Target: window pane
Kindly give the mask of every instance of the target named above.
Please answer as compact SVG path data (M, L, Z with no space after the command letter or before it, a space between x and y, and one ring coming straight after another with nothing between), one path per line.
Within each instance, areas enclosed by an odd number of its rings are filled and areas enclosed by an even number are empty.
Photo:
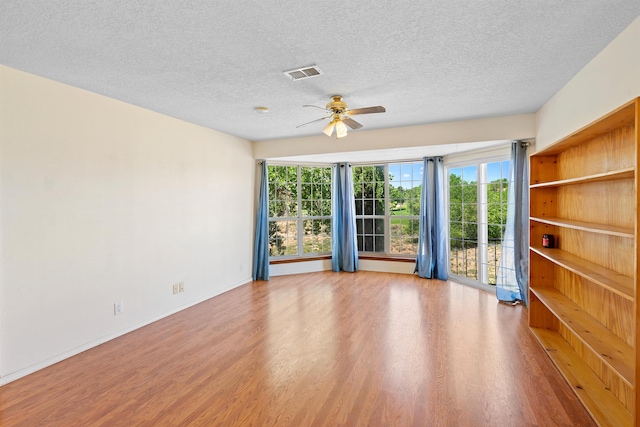
M424 167L422 162L418 162L413 164L413 180L419 185L421 185L423 178L423 167Z
M452 240L457 239L462 239L463 235L462 228L462 223L460 222L452 222L454 221L450 222L450 237Z
M453 221L462 221L462 206L459 202L458 204L451 204L449 210L450 216L450 220Z
M362 183L354 183L354 195L355 199L360 199L363 197L364 187Z
M375 236L375 252L384 252L384 236Z
M478 214L477 197L478 186L477 166L470 166L462 168L449 169L449 229L450 239L449 243L451 260L450 265L451 273L476 279L478 275L478 250L477 246L478 232Z
M401 168L399 164L391 164L393 165L389 165L389 185L392 186L396 187L400 185L401 178L401 174L400 170Z
M372 219L364 219L364 234L373 234L374 224L374 220Z
M469 167L464 167L462 171L462 178L464 182L469 183L477 183L477 166L467 166Z
M315 199L310 201L310 216L321 216L322 214L322 201L318 199Z
M364 243L365 241L364 247L364 251L369 252L373 252L374 250L373 240L373 236L364 236Z
M330 199L328 200L323 200L321 203L322 209L320 214L323 216L331 216L332 203Z
M269 217L294 217L298 215L297 208L298 210L297 201L298 197L297 190L297 166L268 166L269 194L270 198L269 203Z
M492 242L501 242L502 238L503 238L502 231L502 226L498 225L490 225L492 224L488 225L488 241L491 245Z
M303 228L304 232L303 241L303 253L321 253L330 251L331 245L330 220L326 219L322 219L318 220L307 220L303 221Z
M330 219L325 219L321 220L323 223L323 227L325 231L326 235L326 237L322 239L322 249L324 249L320 252L326 253L330 253L332 249L332 231L331 224L332 220Z
M363 167L361 166L354 166L356 167L352 167L352 176L354 184L354 185L357 188L361 186L355 185L356 184L364 182L363 181Z
M498 180L502 177L501 170L501 166L500 162L493 162L495 163L490 163L486 165L487 173L487 182L491 183L492 182Z
M478 279L478 248L477 240L463 240L463 251L464 263L462 267L463 271L461 274L469 278Z
M454 184L461 185L462 179L462 169L460 168L449 169L450 183L450 185Z
M272 256L295 255L298 253L297 240L297 221L269 221L269 255Z
M331 200L331 190L332 192L331 185L331 179L330 175L329 175L326 182L322 185L322 198L326 200Z
M312 185L307 183L303 183L301 186L302 196L302 200L308 200L313 198L312 195Z
M463 203L476 203L477 201L477 185L463 185L462 190L462 197Z
M506 208L508 187L507 182L509 161L499 161L449 169L449 218L451 273L478 280L482 279L484 283L495 284L498 265L502 248L502 241L507 212ZM481 225L477 220L481 218L487 218ZM479 189L481 198L477 199Z
M463 222L468 223L477 223L477 205L475 204L464 204L462 205L463 213Z
M363 202L364 206L364 210L363 214L366 215L373 215L374 213L374 208L373 210L374 202L373 200L364 200Z
M392 254L406 254L417 255L418 232L419 228L419 220L413 219L390 219L390 230L391 246L390 250Z
M406 210L408 215L414 216L418 216L420 213L420 202L419 198L411 197L413 198L408 198L406 201Z
M302 203L302 213L301 211L302 216L307 216L311 215L312 207L312 205L310 201L308 200L304 200L303 198Z
M364 215L363 214L363 201L361 200L356 199L355 204L355 212L356 216Z
M494 242L489 241L487 253L488 255L487 259L488 267L488 284L495 285L497 277L497 269L499 265L501 254L502 245L500 241Z
M480 248L485 251L485 256L486 262L481 266L486 272L486 278L485 283L495 285L502 251L502 239L504 235L504 227L506 223L508 183L509 161L488 163L486 166L487 173L486 196L487 234L486 239L487 243Z
M385 182L384 167L383 165L377 165L379 166L375 166L375 180L378 182L384 183Z
M356 214L359 220L363 220L357 231L359 242L359 250L370 252L385 252L387 239L389 239L389 251L393 254L417 254L417 230L422 173L422 162L409 162L405 163L390 164L386 167L381 165L354 167L354 191L356 198ZM400 222L395 223L395 231L387 230L386 214L397 218ZM390 194L385 194L387 187ZM389 199L388 210L386 203Z
M271 164L268 168L269 190L269 252L271 256L301 255L307 253L330 253L331 184L331 167L323 167L273 166ZM303 232L298 235L299 228Z
M478 226L477 223L463 223L463 236L465 240L472 241L477 241Z

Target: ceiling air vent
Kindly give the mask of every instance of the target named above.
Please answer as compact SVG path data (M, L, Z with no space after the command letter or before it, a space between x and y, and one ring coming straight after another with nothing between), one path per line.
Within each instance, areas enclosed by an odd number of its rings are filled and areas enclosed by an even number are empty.
M321 70L314 65L308 67L300 68L284 72L284 74L294 81L308 78L317 76L322 74Z

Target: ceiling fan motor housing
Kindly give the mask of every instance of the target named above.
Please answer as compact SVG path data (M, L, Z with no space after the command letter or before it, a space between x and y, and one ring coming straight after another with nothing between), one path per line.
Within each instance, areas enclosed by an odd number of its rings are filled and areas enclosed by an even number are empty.
M342 101L342 96L338 95L334 95L336 96L332 96L332 101L326 104L326 109L332 111L335 115L335 113L340 114L344 112L347 108L347 104L346 103Z

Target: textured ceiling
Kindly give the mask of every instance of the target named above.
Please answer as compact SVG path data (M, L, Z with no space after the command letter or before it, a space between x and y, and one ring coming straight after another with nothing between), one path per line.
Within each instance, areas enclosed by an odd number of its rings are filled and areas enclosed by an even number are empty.
M318 134L324 125L319 122L296 130L296 126L323 116L323 111L302 107L303 103L324 106L335 93L343 95L350 108L384 105L388 112L356 118L369 129L534 112L640 14L639 0L503 0L333 1L236 1L3 0L0 6L0 63L5 65L85 89L253 141ZM290 81L282 71L315 64L324 74L307 80ZM259 115L253 109L265 105L271 112Z

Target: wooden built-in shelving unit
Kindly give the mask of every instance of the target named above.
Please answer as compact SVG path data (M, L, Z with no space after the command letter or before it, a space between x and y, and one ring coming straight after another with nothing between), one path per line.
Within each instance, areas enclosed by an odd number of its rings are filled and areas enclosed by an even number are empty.
M638 161L640 97L541 151L531 155L530 198L530 260L529 323L532 332L598 424L602 426L640 426L638 382L640 381L638 363L640 316L638 300ZM553 248L542 247L543 234L553 234L555 243Z

